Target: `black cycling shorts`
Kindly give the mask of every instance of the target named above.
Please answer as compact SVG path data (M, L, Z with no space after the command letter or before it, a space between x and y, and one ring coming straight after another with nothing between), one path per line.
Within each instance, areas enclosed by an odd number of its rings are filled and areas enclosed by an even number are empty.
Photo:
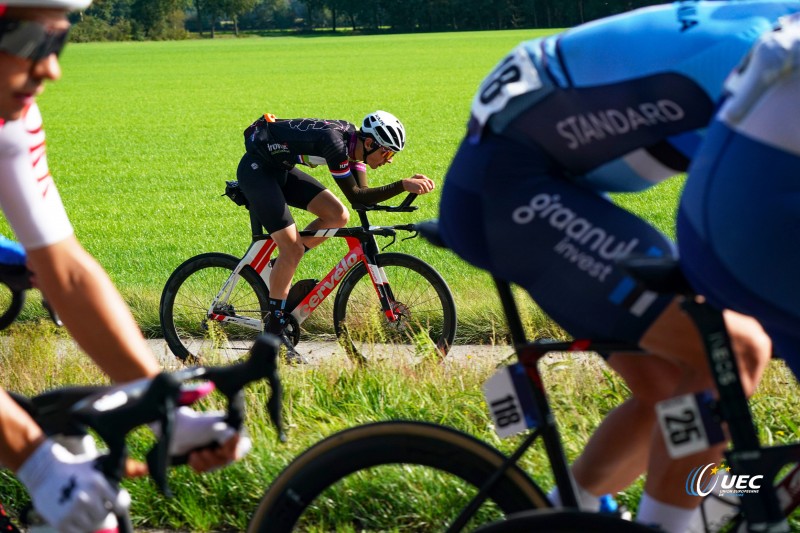
M290 172L284 168L266 161L262 158L246 153L242 158L237 169L237 178L241 188L250 203L249 208L269 234L285 228L295 223L288 206L306 209L311 201L320 193L327 189L318 180L294 167Z

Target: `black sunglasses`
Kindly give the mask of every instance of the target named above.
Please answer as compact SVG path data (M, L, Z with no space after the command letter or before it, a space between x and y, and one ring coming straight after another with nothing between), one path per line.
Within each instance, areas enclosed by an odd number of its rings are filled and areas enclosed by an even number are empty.
M66 44L69 30L51 30L39 23L32 21L24 21L9 19L0 19L0 51L26 60L39 61L53 54L59 55L61 51Z

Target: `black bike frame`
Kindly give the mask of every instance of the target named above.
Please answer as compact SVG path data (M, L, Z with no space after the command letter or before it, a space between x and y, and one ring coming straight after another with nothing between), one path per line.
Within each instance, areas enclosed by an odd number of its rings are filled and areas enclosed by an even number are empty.
M789 464L800 461L800 444L796 444L768 447L761 447L748 402L741 383L738 369L722 313L707 304L688 299L682 305L692 318L701 333L712 374L719 394L718 409L720 418L727 422L732 445L725 453L726 460L737 475L763 475L766 482L755 492L745 492L741 497L741 506L749 531L770 532L790 532L789 526L778 498L774 482L781 468Z
M524 367L531 383L538 424L537 428L529 434L461 512L448 529L449 532L461 531L487 497L492 487L510 467L514 465L538 438L542 439L548 459L563 506L577 509L578 505L576 492L568 461L563 449L555 418L547 399L538 363L544 356L551 352L578 352L591 351L606 356L614 352L640 352L638 346L627 343L608 341L576 340L563 342L541 341L528 342L524 330L516 302L509 283L495 277L494 280L509 328L513 347L518 360Z
M742 512L738 518L737 525L746 519L749 531L780 533L789 532L789 526L779 500L774 482L780 470L788 464L800 462L800 444L762 448L742 384L722 313L707 303L696 301L692 294L687 294L682 305L697 326L703 340L711 372L719 393L716 409L719 419L727 422L733 447L724 454L737 475L763 475L767 482L756 492L746 492L741 497ZM643 353L639 347L626 342L582 340L559 342L541 341L527 342L520 316L509 282L494 278L506 317L517 359L524 367L532 387L537 416L538 426L516 449L461 513L448 531L460 531L486 499L492 486L508 468L515 464L528 448L541 436L564 507L578 508L574 484L537 364L548 352L596 352L606 357L614 352Z

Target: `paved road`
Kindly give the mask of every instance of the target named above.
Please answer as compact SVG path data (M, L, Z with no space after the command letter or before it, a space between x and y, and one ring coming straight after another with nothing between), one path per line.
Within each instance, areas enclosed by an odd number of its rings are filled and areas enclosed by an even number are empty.
M457 345L452 347L445 360L446 364L460 365L469 364L470 358L478 358L484 360L488 357L496 363L500 363L513 355L513 349L508 345ZM296 348L307 359L310 365L317 365L325 361L344 361L348 359L344 351L336 341L301 341ZM163 339L150 339L148 342L153 352L158 358L165 369L178 369L181 365L171 352ZM578 352L548 354L541 362L545 364L571 359L585 360L586 357L601 360L594 354Z
M453 347L448 354L447 360L456 363L463 363L470 357L479 357L484 358L489 357L499 362L513 353L512 349L507 345L458 345ZM311 364L318 364L325 360L346 358L345 352L336 341L301 341L296 348ZM165 368L170 368L175 364L176 359L162 339L150 339L148 342L153 352L159 359Z

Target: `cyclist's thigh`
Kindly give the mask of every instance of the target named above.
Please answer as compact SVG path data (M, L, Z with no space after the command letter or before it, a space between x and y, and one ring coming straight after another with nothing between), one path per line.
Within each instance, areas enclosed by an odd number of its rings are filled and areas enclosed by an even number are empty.
M306 173L295 167L288 173L285 186L282 188L287 202L291 206L307 210L310 202L321 193L326 190L326 187L313 177Z
M572 335L637 341L671 299L637 289L635 284L616 264L617 258L629 254L670 255L674 252L669 241L650 225L596 193L554 175L558 170L551 168L547 156L507 140L487 135L479 145L463 144L446 179L459 175L453 189L481 207L473 215L472 226L480 228L486 246L481 250L472 249L471 254L483 256L476 264L505 279L524 286L541 308ZM472 238L459 227L445 222L444 240L453 248ZM454 213L459 207L443 194L441 217L459 220Z
M253 212L267 231L272 233L295 224L282 188L286 183L286 177L287 171L267 163L259 158L247 153L242 158L237 169L237 178L242 189L250 204L249 209Z
M675 391L684 375L681 367L661 357L643 357L641 353L635 354L628 354L618 353L612 355L607 362L625 381L633 396L647 405L651 405L674 396Z

